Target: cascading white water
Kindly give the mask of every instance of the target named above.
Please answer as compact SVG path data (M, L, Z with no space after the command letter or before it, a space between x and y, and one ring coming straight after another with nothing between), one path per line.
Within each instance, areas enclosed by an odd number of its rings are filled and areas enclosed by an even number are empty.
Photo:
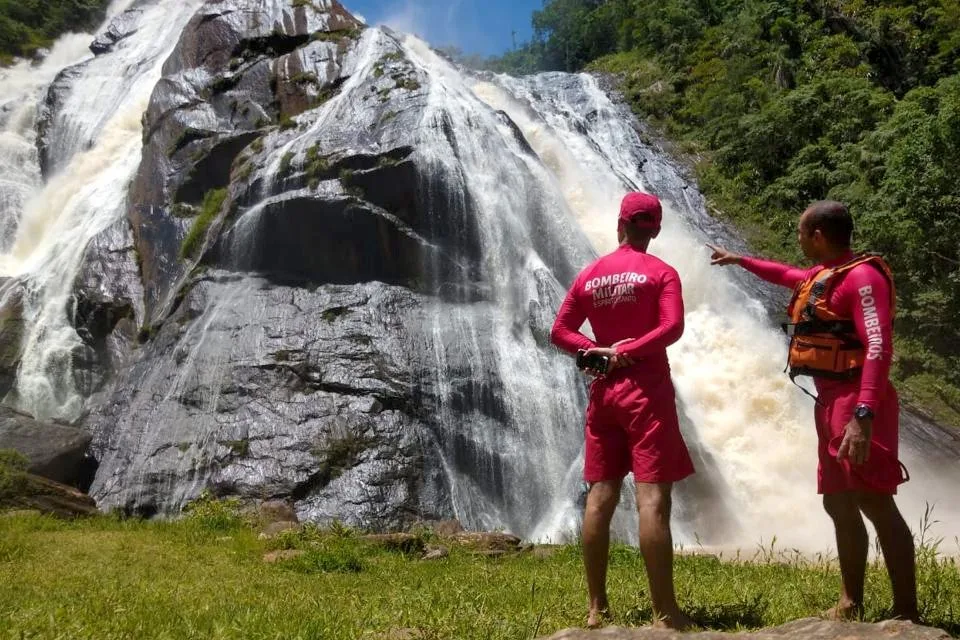
M0 259L0 275L17 278L25 289L24 310L26 332L16 387L7 402L39 418L75 419L82 409L83 398L76 392L71 363L80 340L70 321L73 285L86 248L94 237L126 214L126 190L139 164L142 145L141 119L163 64L177 40L178 35L201 1L179 2L173 12L166 2L141 7L138 32L117 44L113 51L83 64L53 125L55 166L63 168L41 188L35 183L26 188L35 191L25 204L12 242ZM112 12L130 4L130 0L113 4Z
M681 411L688 417L685 438L698 440L714 456L736 504L740 522L753 542L779 535L796 545L814 537L823 540L825 528L818 518L807 518L817 509L809 464L815 464L815 437L802 418L807 402L782 375L781 342L758 312L718 269L711 272L701 242L685 221L685 216L667 204L663 231L650 250L677 268L683 280L687 327L682 340L668 350ZM615 216L623 193L629 188L642 187L645 182L635 155L636 135L593 81L584 76L581 88L593 104L581 114L542 77L525 80L500 78L501 86L480 82L473 89L493 108L505 111L516 122L535 151L554 174L572 211L600 255L616 248ZM694 531L700 539L717 539L717 531ZM770 447L772 439L789 440L789 447ZM592 122L585 123L586 112L594 112ZM589 127L577 131L576 123Z
M554 508L553 502L568 504L566 497L575 493L579 474L568 473L581 445L577 376L561 355L540 349L530 331L516 329L528 324L530 303L543 298L537 287L544 284L553 292L551 301L560 299L562 289L544 263L543 250L534 244L542 232L538 222L565 207L546 170L522 148L510 129L476 98L462 76L418 38L408 38L404 43L408 58L432 80L423 114L419 150L427 173L453 182L451 190L463 200L437 209L434 215L447 216L460 212L476 216L482 254L479 278L490 287L484 302L436 305L431 321L441 415L437 421L446 432L443 459L456 513L465 521L483 528L505 527L530 534ZM573 228L564 234L565 221L560 217L548 235L555 243L570 242L562 253L581 254L582 240ZM455 404L460 394L472 395L478 407L499 406L507 420L474 411L465 418ZM468 385L465 392L460 376L480 386L495 384L496 402L483 402L484 392ZM457 459L467 451L478 464L478 468L458 468ZM555 538L567 533L564 527L547 533ZM449 361L469 362L468 372Z
M47 88L61 70L93 57L89 45L94 36L86 33L67 33L59 38L39 64L28 60L20 60L8 68L0 68L0 85L4 89L0 102L0 251L7 251L11 246L26 202L40 188L42 181L37 150L35 121L38 107ZM107 9L106 22L126 8L135 0L114 0Z
M652 243L651 251L676 267L682 276L686 314L686 330L682 339L668 350L680 406L688 421L684 436L699 440L717 463L742 530L727 544L751 546L777 538L780 543L806 550L822 550L833 546L832 527L822 510L816 491L816 438L812 423L812 401L783 375L785 343L761 305L737 284L731 273L709 265L709 253L703 244L710 240L690 223L703 215L703 201L667 200L663 233ZM564 93L558 75L548 74L524 79L497 76L494 82L477 82L473 90L490 105L509 114L556 177L581 226L601 255L616 248L615 219L620 197L627 189L648 186L652 179L678 181L675 170L662 160L637 155L642 146L634 129L589 75L577 78L574 105ZM925 471L923 462L906 447L903 458L920 473L902 491L901 505L912 527L918 528L927 502L938 504L939 531L951 535L960 529L960 521L942 479L936 483ZM714 538L716 532L700 530L698 538Z
M43 92L60 70L90 56L89 45L93 35L71 33L60 38L45 59L39 65L23 59L8 69L0 69L0 82L4 88L3 96L0 100L0 216L0 251L8 250L13 241L25 203L39 187L42 181L36 144L35 118L37 105Z

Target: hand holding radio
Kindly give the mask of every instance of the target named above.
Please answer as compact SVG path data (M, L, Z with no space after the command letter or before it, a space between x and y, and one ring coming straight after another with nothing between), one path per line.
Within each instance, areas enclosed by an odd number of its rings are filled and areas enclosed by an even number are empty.
M633 365L633 360L626 356L617 353L616 347L623 343L630 342L633 338L628 338L615 343L610 347L597 347L586 350L579 350L577 354L577 367L593 375L604 375L618 368Z
M579 369L598 375L606 374L610 368L610 357L596 353L596 349L592 349L588 351L582 350L578 350L576 364Z

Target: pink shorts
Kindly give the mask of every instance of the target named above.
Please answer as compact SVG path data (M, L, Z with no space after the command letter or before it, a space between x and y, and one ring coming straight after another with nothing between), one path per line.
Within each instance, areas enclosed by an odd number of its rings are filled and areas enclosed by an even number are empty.
M857 384L841 384L822 389L819 394L821 403L815 407L815 419L819 440L818 493L823 494L832 494L850 491L861 491L882 494L897 494L897 486L910 478L898 458L899 424L899 408L897 392L890 384L875 412L869 459L862 465L853 464L849 460L837 461L836 455L842 442L846 426L851 420L858 400L859 388Z
M674 388L668 374L656 379L644 379L642 384L626 371L593 381L590 390L590 400L586 415L584 480L589 483L622 479L632 470L635 482L650 483L662 483L678 481L693 474L694 467L680 431L676 408Z

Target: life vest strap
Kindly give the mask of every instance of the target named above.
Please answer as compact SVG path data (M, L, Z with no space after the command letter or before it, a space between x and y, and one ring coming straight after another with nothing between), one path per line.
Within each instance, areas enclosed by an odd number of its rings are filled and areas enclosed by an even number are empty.
M854 322L844 320L828 321L813 319L815 320L805 320L795 323L786 323L781 325L784 332L789 336L798 335L831 334L842 338L856 335L856 328ZM858 339L853 341L859 343Z
M793 370L789 370L789 377L792 383L804 393L814 400L816 404L821 406L825 406L825 403L820 400L818 396L813 394L810 392L796 381L797 374ZM785 368L785 373L787 370Z
M791 379L800 375L833 380L843 381L856 379L862 373L862 367L851 368L844 371L831 371L823 369L813 369L803 366L789 368L789 372Z

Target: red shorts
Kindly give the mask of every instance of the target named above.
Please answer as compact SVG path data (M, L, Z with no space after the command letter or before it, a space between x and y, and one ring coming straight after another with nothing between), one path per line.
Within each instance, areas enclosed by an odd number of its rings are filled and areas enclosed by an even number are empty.
M819 440L818 493L823 494L833 494L848 491L862 491L881 494L896 494L897 486L908 479L898 457L899 425L899 406L897 393L890 384L875 412L869 458L863 465L852 464L849 460L837 461L836 456L844 435L846 425L852 420L860 389L857 384L832 384L819 392L820 403L815 408L815 419Z
M632 470L635 482L652 483L675 482L694 474L694 467L680 431L676 408L674 388L668 374L656 379L644 379L642 383L625 371L606 378L597 379L591 384L589 404L586 415L584 480L589 483L622 479Z

